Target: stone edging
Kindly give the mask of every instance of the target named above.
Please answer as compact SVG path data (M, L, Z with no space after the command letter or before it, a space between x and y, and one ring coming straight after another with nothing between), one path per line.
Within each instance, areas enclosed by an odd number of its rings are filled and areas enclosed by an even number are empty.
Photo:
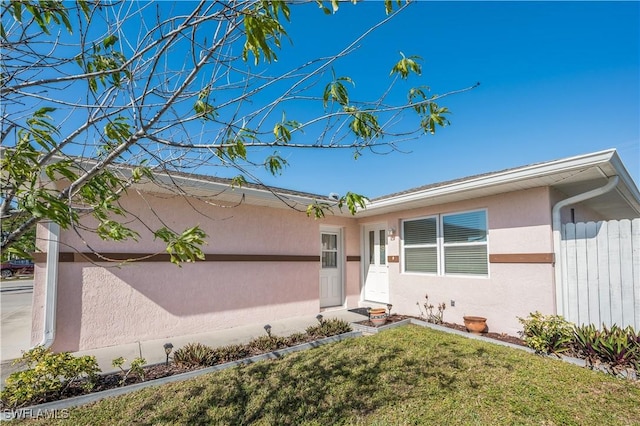
M363 332L357 331L353 331L346 333L314 341L239 360L161 378L157 379L84 395L22 408L15 410L4 410L0 412L0 421L16 419L35 418L50 415L54 416L57 411L64 410L98 401L102 399L126 394L149 387L187 380L201 375L270 359L277 359L285 355L321 346L330 343L338 342L346 339L361 336Z
M375 334L382 331L392 328L403 326L411 323L412 319L406 319L399 321L382 326L378 327L367 326L362 324L354 323L350 324L352 328L356 331L360 331L367 334Z

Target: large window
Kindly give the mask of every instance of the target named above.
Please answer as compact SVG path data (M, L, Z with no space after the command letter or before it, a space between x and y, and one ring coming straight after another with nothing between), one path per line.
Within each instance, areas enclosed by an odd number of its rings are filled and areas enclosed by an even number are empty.
M404 272L410 272L429 273L441 275L465 275L488 276L487 225L486 210L468 212L452 214L446 214L403 221Z

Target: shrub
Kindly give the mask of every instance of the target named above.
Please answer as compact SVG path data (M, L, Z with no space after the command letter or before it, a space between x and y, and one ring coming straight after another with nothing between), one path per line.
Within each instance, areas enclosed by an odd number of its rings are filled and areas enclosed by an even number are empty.
M590 369L601 365L610 374L617 375L625 371L634 370L638 373L640 362L640 337L631 326L623 329L614 324L610 329L604 326L602 330L597 330L593 324L574 328L574 343L576 351L581 356L585 358Z
M525 328L522 333L525 343L537 353L542 354L553 354L559 356L559 354L568 350L573 338L573 326L561 316L557 315L544 315L537 311L531 314L526 319L518 318Z
M352 330L350 324L345 321L340 319L334 318L327 320L320 318L318 325L307 327L306 332L310 337L316 338L327 337L344 333L348 332Z
M60 397L72 384L82 382L85 389L89 390L94 386L100 371L95 357L91 356L74 357L70 352L54 353L49 349L42 346L38 346L22 354L21 358L13 363L26 363L27 369L12 373L6 380L5 388L0 392L0 400L3 405L14 407L40 402L51 396Z
M420 314L420 318L425 320L428 322L436 324L443 324L443 317L446 306L444 302L439 304L437 307L437 313L434 313L435 306L429 302L429 298L428 294L425 294L425 302L423 305L425 309L424 314L420 307L420 303L416 301Z
M248 344L249 351L255 354L259 354L276 350L287 346L285 339L275 336L269 335L267 336L263 336L252 339Z
M173 357L175 363L179 365L192 366L210 366L215 365L218 361L217 351L206 345L199 343L190 343L176 350Z
M145 381L145 374L143 366L147 362L143 357L138 357L131 361L130 368L126 371L123 366L127 359L120 357L112 360L112 367L118 367L122 371L123 375L119 385L123 386L130 374L137 376L141 381Z
M294 346L305 343L309 340L309 338L308 334L304 333L295 333L286 337L286 345L289 346Z
M218 358L221 363L234 361L245 358L250 355L247 346L238 344L230 345L218 348L215 351Z

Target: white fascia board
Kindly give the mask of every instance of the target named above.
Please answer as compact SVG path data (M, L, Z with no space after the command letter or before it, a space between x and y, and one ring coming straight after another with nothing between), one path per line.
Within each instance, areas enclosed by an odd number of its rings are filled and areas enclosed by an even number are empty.
M441 186L417 191L371 202L367 206L365 210L369 212L397 205L450 194L477 190L488 187L541 177L557 173L583 169L600 165L608 162L617 155L615 149L610 149L604 151L533 165L470 179Z
M616 171L616 173L622 183L624 188L629 191L630 200L625 194L620 194L626 198L628 203L640 214L640 191L628 171L616 151L614 154L610 160L610 163Z
M214 194L223 193L226 195L234 195L241 197L244 195L246 201L251 205L251 199L256 200L276 202L281 203L283 208L288 206L280 200L283 198L291 202L307 205L317 200L328 201L320 197L314 198L311 193L309 197L301 195L279 192L276 188L272 192L266 189L253 188L244 186L232 188L228 183L218 182L186 176L171 176L172 180L178 182L182 185L197 189L201 189ZM167 175L157 174L156 177L162 178Z

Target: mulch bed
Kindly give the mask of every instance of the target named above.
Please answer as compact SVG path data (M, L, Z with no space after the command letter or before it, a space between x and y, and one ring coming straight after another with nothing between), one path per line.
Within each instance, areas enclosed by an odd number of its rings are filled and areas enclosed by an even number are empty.
M517 337L502 333L487 332L480 334L485 337L522 346L526 346L523 340ZM425 321L424 319L419 317L395 314L388 316L386 325L401 321L407 319L411 319L411 318ZM437 325L465 332L467 331L465 326L454 323L443 322L443 323ZM370 320L365 320L356 323L371 327L377 327Z

